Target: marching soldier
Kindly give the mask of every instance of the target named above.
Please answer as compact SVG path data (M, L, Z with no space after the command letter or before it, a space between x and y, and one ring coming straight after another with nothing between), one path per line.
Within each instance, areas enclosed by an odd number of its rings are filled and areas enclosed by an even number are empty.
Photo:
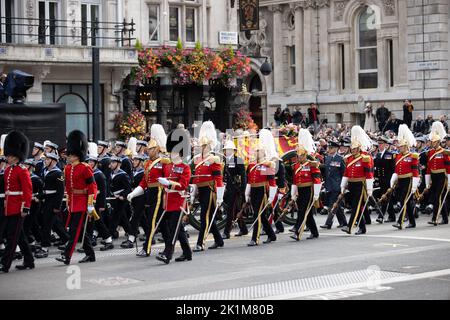
M64 251L61 256L55 259L67 265L69 264L79 238L81 231L82 235L83 249L86 255L79 263L95 262L95 254L92 246L90 236L82 229L86 230L87 219L95 212L94 202L97 195L97 188L92 170L90 166L82 161L85 160L88 147L88 143L85 134L78 130L75 130L69 133L67 140L67 152L69 163L65 168L64 172L65 180L65 187L67 195L67 206L69 214L69 240Z
M416 141L412 133L406 125L403 124L399 126L398 137L398 148L400 153L395 156L395 172L390 180L390 187L393 189L397 183L396 194L402 206L402 210L399 215L398 222L392 226L399 229L402 230L404 220L407 212L409 224L405 228L416 228L415 219L413 211L412 196L416 191L419 184L418 160L419 154L410 152L410 148L416 144Z
M114 247L111 234L105 224L105 214L107 206L107 200L106 202L107 195L106 178L104 174L98 167L98 158L93 154L88 157L87 161L89 165L93 171L94 177L97 187L97 195L95 205L95 209L100 218L100 219L95 221L91 224L94 228L94 230L89 230L89 235L93 234L92 235L92 246L95 247L97 243L97 238L99 234L103 240L103 247L99 248L102 251L112 250Z
M125 152L127 149L127 145L125 142L121 141L116 141L115 145L116 157L118 157L121 161L121 170L122 170L126 173L127 173L130 178L130 182L132 180L133 175L132 164L130 160L126 154L125 156Z
M326 229L331 229L333 223L334 215L331 211L332 207L337 200L340 192L340 186L345 169L345 165L344 158L338 153L339 143L330 140L328 147L327 156L325 157L324 168L324 186L326 191L325 194L325 203L324 210L329 213L327 219L324 225L319 227ZM339 224L338 229L347 226L347 222L345 216L340 205L336 210L336 214Z
M377 141L379 146L379 151L376 155L374 159L374 175L378 180L380 188L380 194L383 195L386 193L390 186L390 181L392 176L395 172L395 165L394 154L388 150L388 139L383 136L380 136ZM379 223L383 223L384 219L384 214L387 210L388 214L388 218L387 222L395 222L395 215L392 203L394 201L385 201L381 207L383 214L379 214L378 218L375 220Z
M60 240L61 249L65 249L65 244L69 239L69 235L64 227L63 223L58 216L61 211L61 207L64 195L64 181L63 172L56 166L59 159L58 155L54 153L46 153L44 162L45 166L43 173L44 185L42 197L43 206L42 207L42 237L41 248L36 251L35 256L37 258L44 258L48 257L48 251L51 244L51 232L52 228L58 235Z
M235 152L237 150L232 140L227 140L223 148L225 157L224 172L223 178L226 185L224 196L224 204L226 205L227 215L227 222L222 236L224 240L230 238L230 233L233 227L233 220L238 218L239 233L235 236L242 236L247 234L248 232L246 225L243 219L239 219L236 215L239 210L241 201L241 195L243 195L245 191L246 181L245 165L243 159L237 156Z
M130 225L132 233L129 236L129 240L121 244L121 248L132 248L134 241L137 237L139 233L139 228L142 217L143 217L145 201L145 195L143 194L138 196L134 196L132 200L129 204L132 210L132 217L130 221ZM140 155L136 155L132 157L133 163L133 175L132 190L136 189L139 185L144 175L144 169L143 167L144 157Z
M110 191L115 199L111 202L112 210L113 209L109 226L113 238L118 238L117 228L120 223L128 235L128 239L123 242L131 241L131 243L134 243L135 238L134 238L128 218L126 214L127 196L131 191L131 181L129 175L125 171L121 169L121 165L122 159L114 155L111 159L110 167L112 171L111 176L111 180Z
M299 242L303 230L301 226L306 225L312 234L306 239L312 239L320 237L318 231L312 212L315 202L319 199L321 187L321 176L318 162L311 156L316 150L313 139L310 132L305 129L300 129L298 136L298 142L297 153L298 161L293 168L293 184L291 190L291 199L297 203L298 210L296 223L294 227L295 233L291 238Z
M215 221L214 212L216 212L223 202L224 190L222 172L222 164L218 156L214 156L211 152L215 147L217 143L216 133L214 124L210 121L205 121L200 128L199 139L200 155L194 158L195 172L193 181L194 189L192 199L195 199L196 194L198 193L201 210L201 226L196 246L193 251L198 252L204 250L204 243L208 236L208 230L210 229L214 237L215 243L208 248L211 249L216 249L224 246L224 242Z
M164 167L167 162L167 158L163 158L163 154L166 150L166 142L167 138L163 128L160 124L153 124L151 128L151 139L148 144L147 151L149 155L149 160L145 163L145 167L143 177L138 181L139 185L128 195L127 200L131 202L131 201L140 196L144 196L144 191L148 191L148 198L150 228L146 230L146 238L141 251L136 255L140 257L148 257L151 252L152 238L155 232L156 223L162 213L164 188L158 181L158 178L164 177Z
M445 129L442 123L438 121L433 123L430 135L431 144L432 148L427 153L426 186L429 191L431 200L433 207L433 213L432 220L427 223L437 226L439 216L442 215L442 222L439 224L448 224L448 217L447 208L445 204L445 197L447 194L450 187L450 151L442 148L440 144L446 135Z
M22 133L18 131L11 131L6 137L4 144L4 155L6 156L8 165L5 170L4 174L5 192L4 208L6 239L7 239L5 251L0 264L0 272L8 273L18 244L24 257L24 261L22 265L17 265L16 268L20 270L31 269L35 268L34 261L31 250L23 230L23 221L30 211L32 196L32 185L30 175L27 169L20 164L28 154L29 142L26 136Z
M277 239L273 229L270 225L266 214L267 208L274 200L277 190L275 179L275 163L268 160L270 152L267 148L273 138L271 132L266 129L262 129L259 134L259 140L254 150L256 154L254 161L247 166L247 183L245 193L246 203L250 203L251 208L254 214L254 226L251 241L246 245L251 246L255 246L259 245L261 226L269 238L263 243L269 243Z
M340 230L350 234L353 227L359 222L359 228L356 234L365 234L366 230L364 217L362 216L369 199L372 195L373 189L373 158L366 152L372 147L372 141L360 126L353 126L351 130L351 146L350 148L351 154L345 157L346 167L341 183L341 194L345 193L347 186L350 193L351 216L348 226Z
M282 222L279 218L281 209L281 204L286 193L287 188L286 177L286 172L284 164L282 160L279 156L275 146L274 140L272 139L273 143L270 144L270 150L271 156L268 158L275 163L275 179L277 187L277 193L275 198L272 203L273 214L272 216L275 221L275 232L276 234L284 232L284 227ZM271 219L269 219L269 223L272 223Z
M97 143L97 153L98 165L98 169L102 171L106 178L107 195L108 193L109 195L109 189L111 178L111 170L109 165L110 165L111 156L108 152L109 146L108 142L99 140Z
M181 225L182 212L186 207L186 203L187 195L185 191L189 186L191 175L190 167L185 163L190 154L190 142L188 133L182 129L177 129L168 133L167 140L167 150L170 155L170 159L171 163L164 166L164 176L168 178L158 177L159 183L165 187L165 191L164 212L162 213L161 230L165 244L165 248L163 252L157 255L156 259L168 264L172 258L175 246L175 240L179 239L183 254L174 260L178 262L192 260L192 253L185 230Z
M44 146L41 144L35 141L34 146L32 152L32 156L35 162L35 166L34 173L38 176L42 178L43 175L44 165L43 155L44 151Z

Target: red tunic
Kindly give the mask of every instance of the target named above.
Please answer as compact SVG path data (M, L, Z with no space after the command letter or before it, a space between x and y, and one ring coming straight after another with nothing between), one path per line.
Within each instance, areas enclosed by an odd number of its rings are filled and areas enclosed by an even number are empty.
M175 211L179 212L181 207L185 208L186 205L184 197L186 188L188 187L191 176L191 171L189 165L183 163L177 164L171 164L164 165L164 176L170 181L176 182L176 184L166 188L166 192L165 203L164 207L167 212Z
M409 153L404 154L400 154L394 155L395 163L395 172L399 178L412 177L418 177L419 175L418 167L419 163L418 159L419 155L415 153Z
M269 186L276 187L275 174L275 168L268 166L265 164L249 163L247 170L247 183L256 186L260 184L268 183Z
M66 166L64 171L65 177L65 186L68 197L68 202L69 206L68 209L70 213L82 212L86 212L88 204L88 196L93 195L95 200L97 193L97 186L94 177L92 168L87 163L79 163L73 166L70 164Z
M143 188L144 190L147 188L159 186L159 183L157 179L164 176L164 167L165 165L161 162L161 158L159 158L155 160L154 161L150 160L147 161L145 165L144 174L141 181L140 180L139 186Z
M5 210L4 212L5 216L10 216L17 215L21 214L23 208L30 208L32 197L32 184L30 176L29 171L23 167L19 165L15 165L6 167L4 174L5 196L4 206Z
M368 179L374 179L373 168L374 168L373 159L368 153L362 153L355 158L353 155L349 155L344 158L346 164L346 168L343 176L349 178L349 182L353 179L357 180L361 179L361 181Z
M439 149L432 149L428 151L427 156L427 167L426 174L445 172L450 175L450 158L449 151L444 149L441 147L437 148Z
M319 163L314 161L307 161L302 164L298 162L294 164L293 171L294 169L294 178L293 180L295 185L304 186L309 186L313 184L321 184L321 176L319 167Z
M197 162L194 161L195 165L195 171L194 175L198 177L193 177L193 184L199 185L199 187L207 185L209 183L213 184L214 183L216 187L223 187L222 164L217 156L210 156L201 160L197 156Z

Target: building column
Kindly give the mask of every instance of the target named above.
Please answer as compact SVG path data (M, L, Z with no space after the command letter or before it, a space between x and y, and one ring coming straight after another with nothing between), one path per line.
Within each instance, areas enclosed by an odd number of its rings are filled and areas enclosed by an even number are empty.
M339 47L337 43L333 42L330 46L330 70L331 74L330 89L331 93L337 94L336 93L338 92L338 88L342 88L342 86L340 74L340 66L341 64L339 60L340 55L339 51Z
M330 54L329 49L328 38L328 33L329 25L328 27L329 15L329 9L328 4L326 1L315 10L319 10L319 19L317 23L319 23L320 55L320 91L326 91L330 90L330 61L329 56Z
M303 38L303 4L298 4L294 6L295 14L295 45L296 51L295 49L296 55L296 91L302 91L304 88L304 77L303 54L303 49L304 45Z
M303 33L304 43L308 45L303 46L304 54L304 89L307 91L311 91L316 88L316 84L317 64L315 51L317 50L317 40L315 36L315 18L314 13L315 11L312 6L306 6L303 12L304 13L303 26Z
M282 7L279 5L274 5L269 8L273 13L273 49L273 73L272 71L274 82L274 92L282 92L284 88L284 83L283 78L284 74L283 69L283 46L281 34L282 34Z
M387 87L387 77L388 71L387 73L388 66L386 62L387 52L386 43L386 39L377 34L377 59L378 81L378 89L385 91L386 91Z

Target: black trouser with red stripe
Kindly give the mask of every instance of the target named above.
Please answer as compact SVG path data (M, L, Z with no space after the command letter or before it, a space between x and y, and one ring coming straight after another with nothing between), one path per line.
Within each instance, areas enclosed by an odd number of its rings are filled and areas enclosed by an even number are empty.
M213 192L209 186L208 186L198 188L198 195L201 208L200 218L201 220L201 225L197 241L197 245L202 246L208 236L207 232L209 227L214 237L215 243L220 246L224 244L223 239L217 226L215 221L217 216L217 213L213 221L212 220L215 209L215 197Z
M433 216L432 220L437 222L437 215L441 216L444 223L448 223L448 217L447 208L445 204L443 204L444 198L446 191L446 186L447 182L446 179L446 172L440 173L431 173L431 186L429 194L430 194L430 199L433 206ZM438 213L440 205L443 208Z
M173 239L178 239L183 252L184 256L189 258L192 257L192 251L191 251L186 233L181 223L178 224L180 217L181 211L176 211L174 212L166 212L161 223L161 231L165 244L165 248L163 254L170 260L173 255L176 241Z
M399 214L398 220L398 224L403 225L403 221L406 216L408 216L409 224L415 227L415 222L413 202L412 195L409 199L405 207L405 200L409 197L411 193L412 183L412 178L410 177L408 178L399 178L396 193L399 201L403 210Z
M258 187L252 187L250 192L251 202L252 207L254 215L253 217L258 220L254 224L252 236L252 240L259 243L261 224L269 239L276 240L276 236L273 229L268 221L268 217L267 212L270 211L266 208L264 212L258 217L260 210L262 210L267 203L268 200L266 194L266 186L262 186Z
M82 212L72 212L70 216L69 227L69 240L65 250L64 255L67 260L70 260L74 251L79 238L83 236L85 221L87 214ZM88 230L84 235L83 249L84 249L86 255L92 257L96 257L91 242L91 238L88 234Z
M7 242L6 245L5 252L2 258L2 264L4 269L9 270L12 262L16 247L18 245L24 257L24 264L29 264L35 262L29 245L27 239L23 230L23 225L24 217L23 219L19 213L15 215L5 217L4 224L5 222L5 233Z
M306 212L313 202L313 186L307 186L298 188L297 207L298 207L297 220L295 225L295 229L299 231L296 232L297 236L301 231L300 228L305 218ZM312 235L319 236L319 234L315 220L313 216L313 210L315 210L314 205L310 210L306 219L306 225L309 229Z

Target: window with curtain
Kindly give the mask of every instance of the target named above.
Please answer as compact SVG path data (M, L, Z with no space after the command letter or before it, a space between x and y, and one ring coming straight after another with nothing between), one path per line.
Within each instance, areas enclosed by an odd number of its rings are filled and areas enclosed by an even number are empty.
M376 23L376 16L374 11L369 7L365 7L360 16L358 22L358 45L357 49L358 53L358 62L359 68L358 72L359 88L362 89L366 89L377 88L378 84L377 55L377 31L375 27Z

